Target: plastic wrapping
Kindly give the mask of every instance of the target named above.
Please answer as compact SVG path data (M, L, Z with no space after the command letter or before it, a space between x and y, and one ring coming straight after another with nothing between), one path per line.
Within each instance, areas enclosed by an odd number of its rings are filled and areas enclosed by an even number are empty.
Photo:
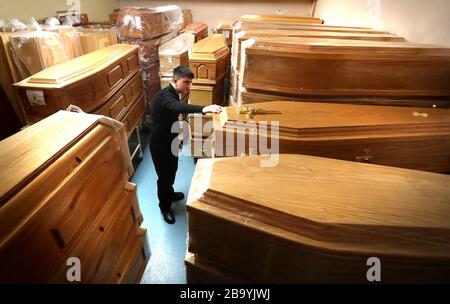
M48 17L45 21L45 26L49 27L50 28L56 27L61 25L60 20L55 17Z
M117 22L117 26L119 29L119 37L122 39L130 38L137 39L143 39L154 38L181 29L183 22L183 16L181 8L175 5L171 5L167 6L164 6L152 8L132 7L122 8L119 12Z
M22 22L18 19L16 18L12 18L5 26L5 31L8 32L16 32L21 31L28 30L28 27Z
M47 25L43 27L44 30L52 32L59 34L67 54L68 59L76 58L84 54L83 50L82 50L80 34L78 29L71 26L63 25Z
M67 61L69 58L63 41L58 33L51 32L40 30L16 33L10 36L10 40L13 58L20 76L23 79L28 77L49 67L59 63ZM40 27L37 23L32 26L39 29Z
M80 38L81 48L84 54L87 54L102 48L104 48L118 43L117 32L116 28L105 29L83 28L79 30L80 34Z
M160 75L164 77L170 77L173 75L173 71L176 67L181 65L188 66L189 64L189 54L195 41L195 36L190 33L184 33L177 37L176 37L160 47L159 51L160 69Z

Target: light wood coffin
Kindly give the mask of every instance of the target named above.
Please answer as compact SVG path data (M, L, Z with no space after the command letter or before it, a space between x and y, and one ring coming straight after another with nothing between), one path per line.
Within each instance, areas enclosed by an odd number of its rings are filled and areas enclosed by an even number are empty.
M246 90L271 92L298 97L328 97L333 98L337 96L351 98L381 97L407 99L441 99L447 102L441 105L450 107L450 49L437 46L406 43L304 38L289 38L258 38L254 44L249 44L245 50L245 57L241 63L241 68L245 68L243 75L243 86Z
M117 30L114 28L110 29L80 29L80 41L83 53L87 54L98 50L118 43Z
M208 37L195 44L192 49L192 54L190 57L190 67L194 74L194 78L193 83L203 83L214 84L216 80L222 79L227 71L227 66L230 60L229 55L230 55L229 50L222 35L218 34L213 35Z
M25 113L20 100L16 95L14 91L13 84L21 80L16 67L11 53L11 49L9 39L12 33L0 33L0 84L14 110L23 126L26 124L26 118Z
M136 186L127 181L133 172L124 125L111 119L101 116L61 111L0 142L0 178L2 182L0 188L0 283L69 283L66 274L73 262L68 263L68 258L77 257L81 264L81 283L139 283L150 254L145 230L140 227L142 216L137 202Z
M301 24L305 23L312 24L322 24L325 22L319 18L313 18L294 16L289 16L267 15L252 15L248 14L240 17L240 20L244 22L260 22L265 23L263 22L282 24Z
M243 153L247 154L266 154L259 146L260 142L262 148L271 149L272 141L279 142L279 153L302 154L346 160L437 172L450 172L450 109L425 109L416 108L355 105L278 101L248 105L252 108L267 111L278 111L282 114L257 114L252 118L240 113L244 107L227 107L220 115L214 114L215 156L239 156ZM272 133L271 122L278 122L280 134ZM237 143L240 136L245 139L244 149L238 149ZM263 133L260 129L267 125L267 132ZM255 145L249 143L250 139L256 139Z
M117 24L119 28L119 32L120 38L126 38L143 39L154 38L158 36L163 35L175 30L180 30L183 21L182 10L177 5L169 5L160 7L150 8L132 7L122 8L119 13Z
M11 35L10 40L12 46L15 63L21 79L26 78L47 68L62 62L66 62L69 58L66 52L64 43L59 34L57 33L42 31L34 31L32 32L23 32Z
M323 158L298 155L280 155L278 164L274 167L261 167L262 156L199 160L193 179L187 205L189 237L188 251L195 255L195 260L189 259L188 265L209 261L221 277L241 277L245 282L268 283L368 283L367 275L373 263L368 259L375 257L380 260L381 283L432 282L450 282L450 177L446 175L373 165L367 165ZM189 280L192 268L187 267Z
M138 46L117 44L71 60L63 64L57 65L36 74L16 84L16 86L29 120L37 121L67 107L72 104L77 106L86 112L91 112L105 104L121 87L139 71Z
M189 53L195 41L194 35L190 33L183 33L163 45L159 49L160 73L160 77L172 77L174 69L179 66L189 66Z
M231 47L233 42L233 28L237 23L237 21L233 20L222 20L218 26L217 27L217 33L222 34L226 41L228 46Z

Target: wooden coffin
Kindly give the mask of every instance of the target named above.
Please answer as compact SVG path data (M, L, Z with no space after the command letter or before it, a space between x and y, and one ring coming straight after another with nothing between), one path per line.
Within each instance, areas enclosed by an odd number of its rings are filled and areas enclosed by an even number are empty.
M173 77L173 70L180 65L185 66L189 66L189 52L195 42L195 38L193 34L189 33L183 33L161 46L159 49L160 72L160 76L165 77Z
M183 20L181 8L175 5L167 5L169 6L164 6L152 8L130 7L122 8L119 13L117 24L119 28L119 34L121 38L147 39L166 34L174 30L180 30Z
M256 90L286 94L293 96L309 97L324 96L333 98L337 96L353 98L378 97L413 99L419 99L440 98L449 101L450 93L450 49L438 46L406 43L327 39L303 38L260 38L253 44L249 43L245 47L245 56L241 62L241 68L245 68L243 75L243 87L249 90Z
M215 104L219 105L223 105L224 101L225 93L224 89L225 81L225 77L221 78L223 79L217 80L215 84L210 84L194 83L191 85L189 102L190 104L199 105L205 106Z
M250 138L258 140L258 146L261 142L262 148L270 147L272 140L279 142L279 153L285 153L309 155L376 164L436 172L450 172L450 109L425 109L416 108L375 106L277 101L249 105L249 108L266 111L279 111L280 114L257 114L252 118L240 113L246 106L227 107L220 115L214 115L215 149L215 156L235 156L264 153L260 147L249 143ZM271 132L270 122L279 122L279 135ZM242 136L246 140L242 150L237 148L237 140ZM259 130L269 122L267 134L263 134Z
M104 105L98 109L94 110L93 114L108 116L125 124L127 135L130 136L144 115L145 110L144 91L142 79L140 74L138 72Z
M12 57L9 39L12 33L0 33L0 85L5 93L11 105L19 119L22 126L26 125L26 119L24 110L20 101L16 95L14 91L13 84L21 80L16 68L13 57Z
M123 85L137 73L139 69L138 48L131 45L117 44L71 60L63 64L54 66L32 76L16 84L17 90L29 120L35 122L60 110L64 110L70 105L76 105L86 112L91 112L105 104Z
M240 17L240 20L244 22L266 22L270 23L271 22L281 24L301 24L305 23L316 24L322 24L325 22L319 18L313 18L293 16L289 16L267 15L252 15L248 14Z
M420 107L426 108L430 106L440 108L448 108L448 100L439 98L419 98L415 99L409 98L381 97L376 97L352 98L337 96L332 98L326 97L294 97L288 95L277 95L276 93L254 90L245 90L244 92L240 93L241 99L240 101L242 105L271 101L275 100L280 101L315 102L335 103L369 105L393 106Z
M222 35L216 34L206 38L195 44L192 49L192 54L190 57L190 67L194 74L194 78L193 83L202 83L215 84L215 81L223 78L227 71L227 67L230 59L229 56L230 55L229 50Z
M369 283L367 274L372 274L370 258L375 257L380 261L381 283L448 282L450 278L450 178L446 175L373 165L367 165L323 158L299 155L280 155L278 164L273 167L261 167L262 156L199 160L193 179L187 205L189 237L188 251L201 261L205 260L213 263L215 270L224 277L240 277L247 282L266 283Z
M183 23L182 27L183 29L188 25L192 23L193 21L192 11L189 9L184 9L182 10L183 18Z
M151 65L155 63L159 63L159 47L179 35L179 30L171 32L167 34L156 38L143 40L141 39L130 39L132 38L122 39L124 38L119 39L120 43L135 45L139 46L139 57L141 64L144 69L147 65Z
M202 23L195 22L187 25L186 26L185 31L190 33L194 34L195 38L195 42L197 42L207 37L208 37L208 27L206 24Z
M128 182L133 170L130 158L124 125L107 117L101 116L60 111L42 121L27 128L0 143L0 177L2 181L0 188L0 283L69 283L66 274L69 269L67 262L70 257L78 257L81 263L81 283L139 283L150 255L145 230L141 228L142 217L137 200L136 186Z
M44 30L56 33L60 36L65 51L68 59L75 58L84 55L83 51L80 38L80 30L82 31L82 29L78 29L70 26L52 26ZM117 38L115 42L117 44Z
M26 78L56 64L65 62L69 59L67 55L63 41L57 33L42 31L32 31L10 35L10 40L13 50L14 59L21 79Z
M213 133L213 115L209 113L204 115L196 113L198 114L189 114L187 117L189 124L189 135L191 152L191 156L195 158L212 157L212 141L210 137Z
M231 47L233 42L233 28L237 23L237 21L233 20L222 20L218 26L216 31L218 34L222 34L226 41L228 46Z

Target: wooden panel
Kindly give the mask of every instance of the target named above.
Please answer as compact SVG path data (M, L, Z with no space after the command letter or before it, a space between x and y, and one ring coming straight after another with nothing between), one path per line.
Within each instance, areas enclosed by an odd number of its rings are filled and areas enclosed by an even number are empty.
M321 24L325 22L322 19L318 18L312 18L293 16L289 16L267 15L252 15L248 14L240 17L240 20L244 22L266 22L270 23L270 22L282 24L300 24L304 23L313 24Z
M255 137L256 144L266 139L269 144L272 139L278 141L280 153L304 154L352 161L356 161L436 172L450 172L450 110L446 109L428 109L424 112L418 108L350 105L341 104L281 102L252 103L251 107L268 111L280 111L281 114L260 114L250 119L245 115L240 113L241 107L229 107L219 115L214 115L214 127L216 135L216 156L230 156L241 155L236 147L239 135L246 139L244 153L260 153L261 147L250 146L249 142L250 134ZM272 134L270 125L267 133L258 138L260 128L264 122L279 122L279 134ZM244 125L245 122L253 122L253 125ZM263 148L268 148L267 144L263 144Z
M185 29L186 32L190 32L194 34L195 36L195 42L197 42L207 37L208 37L208 26L206 25L207 24L194 22L187 25Z
M123 122L126 128L128 137L129 135L130 137L136 127L143 117L145 112L145 108L144 97L142 94L134 103L130 108L130 110L126 113L124 117L117 118L122 122Z
M279 163L273 167L261 167L263 156L199 160L191 187L187 205L189 224L189 251L198 257L213 262L216 269L256 283L347 283L352 282L367 283L366 274L369 268L366 263L369 257L377 257L381 260L382 282L446 282L450 274L450 255L449 236L450 220L449 187L450 177L446 175L297 155L280 155ZM239 184L234 177L239 175Z
M222 105L224 101L224 79L217 81L217 83L213 85L203 84L196 84L194 83L191 87L191 93L189 103L197 105L202 105L204 106L214 104Z

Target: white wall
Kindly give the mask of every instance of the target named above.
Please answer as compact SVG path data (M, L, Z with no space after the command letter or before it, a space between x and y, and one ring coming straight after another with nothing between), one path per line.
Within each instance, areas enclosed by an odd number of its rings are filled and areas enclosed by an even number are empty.
M411 41L421 43L441 44L450 46L450 0L318 0L316 9L315 16L324 19L326 24L335 25L343 25L366 26L386 30L392 33L402 36Z
M281 13L285 15L306 16L310 15L312 4L312 0L293 0L271 1L241 0L243 1L233 0L209 1L202 0L186 1L162 1L140 0L120 0L121 7L128 6L152 7L162 5L175 4L184 9L190 9L192 12L194 22L195 21L206 23L210 27L216 28L220 21L226 19L236 19L245 14L274 14Z

